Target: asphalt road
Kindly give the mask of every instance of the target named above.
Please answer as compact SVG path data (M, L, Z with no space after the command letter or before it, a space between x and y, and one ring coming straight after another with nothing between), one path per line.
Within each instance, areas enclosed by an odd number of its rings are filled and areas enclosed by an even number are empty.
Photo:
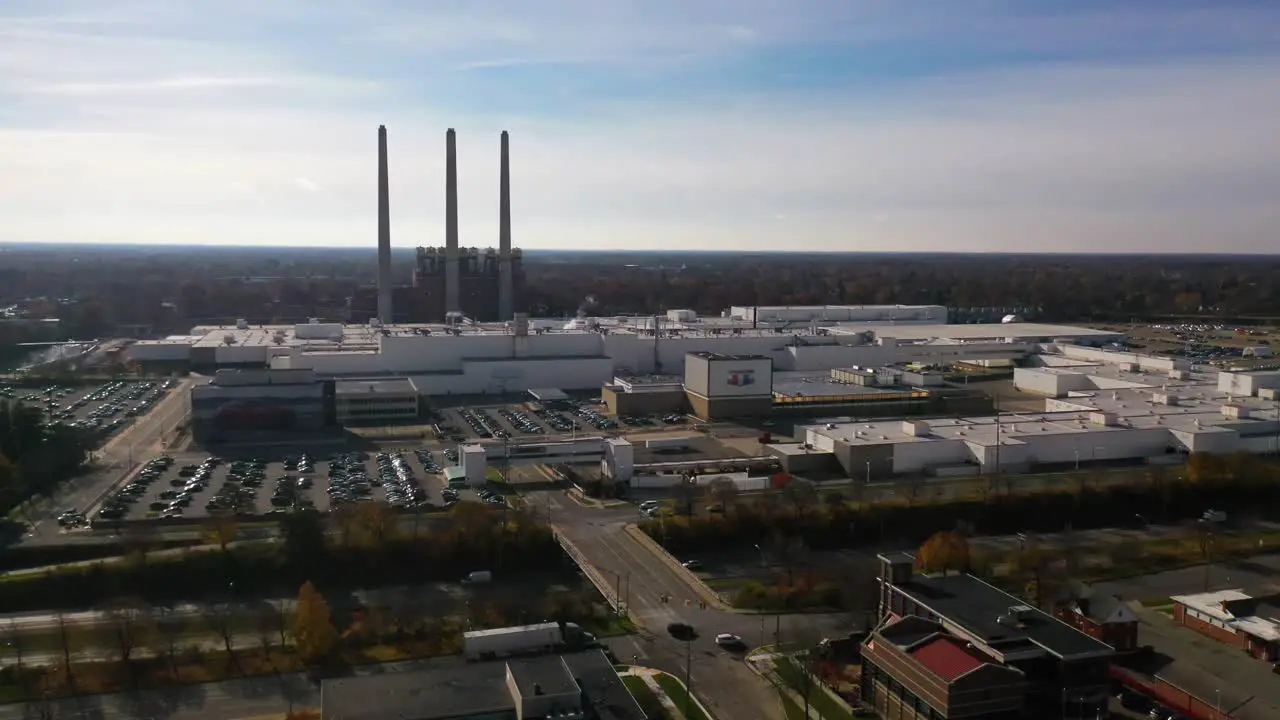
M182 380L151 411L138 418L127 428L108 441L98 453L98 469L65 484L52 503L47 504L45 512L29 519L32 528L21 542L35 544L58 542L64 537L56 521L56 515L64 509L74 509L90 512L110 489L120 484L134 468L160 450L158 446L164 434L178 425L187 413L189 380Z
M720 610L712 606L701 607L696 593L670 565L625 533L622 528L639 517L634 507L611 509L588 509L580 506L558 493L534 493L530 504L547 508L553 523L596 570L613 594L620 595L641 631L635 636L610 640L610 647L621 661L657 668L683 678L690 659L693 692L718 718L783 718L775 690L746 665L743 654L726 652L713 642L718 633L738 634L750 646L774 642L775 618ZM798 615L781 618L782 641L801 639L813 641L848 630L848 616ZM666 629L671 622L684 622L696 628L700 637L688 646L670 637Z

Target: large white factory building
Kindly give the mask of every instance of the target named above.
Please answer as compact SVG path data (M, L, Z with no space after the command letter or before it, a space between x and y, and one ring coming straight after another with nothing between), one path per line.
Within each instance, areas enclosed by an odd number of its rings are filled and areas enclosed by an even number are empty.
M777 371L819 372L854 366L873 367L904 363L944 364L963 361L980 364L1012 363L1037 352L1043 344L1060 343L1100 346L1123 339L1122 334L1085 328L1027 323L968 325L940 324L946 309L935 306L821 306L802 308L735 308L716 317L703 318L688 310L674 310L660 317L578 318L570 321L517 318L509 323L460 323L456 325L348 325L315 321L291 326L252 326L242 321L233 326L193 328L188 335L136 342L127 351L134 361L186 361L199 368L247 367L313 371L320 378L406 377L422 395L505 393L541 388L594 390L618 377L682 374L688 352L767 356Z
M929 475L941 477L1002 471L1068 470L1099 462L1140 461L1152 464L1176 464L1193 452L1280 454L1280 371L1230 372L1194 369L1184 360L1105 351L1075 346L1059 346L1031 360L1042 366L1015 369L1014 383L1021 392L1045 397L1043 411L926 420L854 421L848 418L824 420L802 429L806 453L830 454L854 478L882 478L895 475Z

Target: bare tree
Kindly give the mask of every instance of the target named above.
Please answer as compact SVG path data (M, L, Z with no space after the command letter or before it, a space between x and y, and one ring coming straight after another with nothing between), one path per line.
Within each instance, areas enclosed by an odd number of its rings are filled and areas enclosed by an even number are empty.
M692 476L683 476L681 480L673 489L676 500L677 510L688 516L693 516L695 504L702 494L703 488L696 483L696 478Z
M388 598L387 605L389 618L397 633L403 636L411 635L421 625L422 617L422 604L412 588L404 588L397 591Z
M74 627L63 612L57 612L56 617L56 626L62 654L62 662L65 673L65 684L68 689L74 688L74 678L72 666L73 644Z
M797 518L803 517L807 511L815 506L819 499L819 494L815 485L810 481L794 477L783 489L783 493L788 502L792 505Z
M280 635L280 615L275 605L268 601L264 601L251 609L250 618L253 627L257 634L264 657L270 658L272 641Z
M146 641L151 628L151 610L138 598L124 598L111 603L105 611L106 628L110 635L118 653L121 664L127 668L132 676L131 660L136 649Z
M720 507L721 512L727 513L736 502L739 492L737 485L727 477L717 477L711 481L708 487L708 492L714 503ZM709 513L712 506L708 506Z
M234 651L234 644L237 625L241 617L240 607L231 602L223 602L212 606L206 616L211 627L221 640L229 663L239 671L240 667L239 660Z
M180 644L187 626L182 617L174 612L169 608L164 608L157 613L156 618L157 635L161 642L161 647L169 665L172 678L176 680L178 675L176 658Z
M5 629L3 643L10 648L14 656L14 666L20 673L23 668L23 664L25 643L25 636L17 625L15 621L11 620Z

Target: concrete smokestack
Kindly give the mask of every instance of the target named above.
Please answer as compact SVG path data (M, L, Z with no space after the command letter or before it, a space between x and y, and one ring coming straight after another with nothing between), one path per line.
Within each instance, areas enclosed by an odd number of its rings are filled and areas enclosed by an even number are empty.
M500 138L500 217L499 240L499 295L498 300L499 320L504 321L512 319L514 295L512 257L509 152L509 136L507 131L502 131Z
M458 206L457 166L456 147L456 132L451 127L446 134L447 151L446 164L446 243L445 258L446 262L445 275L446 312L461 312L460 292Z
M378 133L378 237L377 316L382 324L391 324L393 320L392 297L390 229L389 198L389 184L387 134L385 126L379 126Z

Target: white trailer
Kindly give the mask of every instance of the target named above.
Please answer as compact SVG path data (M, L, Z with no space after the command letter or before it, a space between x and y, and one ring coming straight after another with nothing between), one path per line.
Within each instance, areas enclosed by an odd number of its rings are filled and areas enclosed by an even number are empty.
M565 644L564 638L558 623L543 623L540 624L474 631L464 633L464 657L468 660L475 660L538 652L550 652Z

